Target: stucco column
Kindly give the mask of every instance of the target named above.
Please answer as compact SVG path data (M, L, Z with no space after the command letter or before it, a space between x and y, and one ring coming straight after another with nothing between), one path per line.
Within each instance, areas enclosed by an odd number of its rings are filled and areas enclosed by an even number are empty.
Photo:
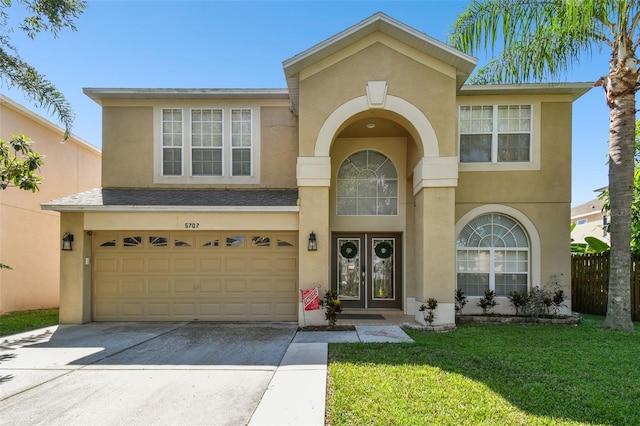
M329 201L330 169L330 157L298 157L297 172L299 194L299 290L320 286L319 297L323 297L325 291L330 288L329 274L330 256ZM298 322L301 326L326 324L323 310L304 311L300 293ZM317 251L308 251L308 240L311 232L316 233Z
M424 323L423 314L418 308L430 298L435 298L438 302L433 325L455 324L455 311L454 296L456 279L455 258L455 188L457 184L457 157L439 157L437 158L424 158L414 170L415 219L416 239L416 304L415 309L417 321Z
M74 236L71 251L62 251L60 258L60 301L59 320L61 324L79 324L91 321L91 282L90 265L85 265L85 258L90 258L91 243L90 238L84 231L84 213L66 213L62 212L60 218L60 240L67 231Z

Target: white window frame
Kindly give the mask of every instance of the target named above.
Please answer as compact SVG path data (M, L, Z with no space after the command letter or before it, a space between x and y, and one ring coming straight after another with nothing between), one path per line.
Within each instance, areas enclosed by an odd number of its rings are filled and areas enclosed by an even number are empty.
M190 101L183 101L167 102L161 105L156 105L153 112L154 120L153 141L154 139L153 184L188 184L229 185L260 184L260 178L260 107L256 105L248 105L237 101L219 102L194 100ZM222 176L199 175L195 176L192 173L192 138L191 121L192 111L198 109L223 109L223 117ZM251 176L242 175L238 176L232 176L231 121L231 109L251 109ZM182 175L163 175L162 114L165 109L182 109L183 124L182 145Z
M190 168L190 176L199 178L202 177L221 177L225 176L225 151L224 136L226 131L225 124L225 112L223 108L209 107L204 107L200 108L190 108L189 116L190 131L189 146L191 158L189 162ZM221 147L211 147L203 146L195 147L193 144L193 133L192 129L193 123L193 113L197 110L202 111L206 110L215 111L220 111L222 116L221 120L222 130L222 143ZM193 149L200 149L221 150L221 158L222 162L220 175L194 175L193 170Z
M458 103L456 120L457 132L458 163L460 172L469 171L509 171L532 170L540 170L540 137L541 127L540 120L541 102L532 102L528 101L518 102L501 102L497 100L488 101L484 100L469 102L465 99ZM497 122L498 118L498 106L530 106L531 112L530 144L529 149L529 161L523 162L497 162L498 134L508 134L511 132L498 132ZM479 106L489 106L493 107L493 121L491 162L464 162L460 161L461 144L460 117L460 113L461 107L476 107Z
M253 168L254 164L253 157L253 136L254 132L253 125L253 110L250 108L230 108L230 132L231 142L230 146L231 154L229 165L231 176L240 176L244 177L248 176L243 174L239 175L235 175L233 171L233 157L234 151L238 151L249 150L251 162L249 176L253 175ZM236 110L240 112L241 116L245 110L249 111L251 115L250 144L248 147L241 144L240 146L233 146L233 137L234 136L233 129L234 120L233 119L233 114ZM239 123L243 123L242 119Z
M161 147L161 160L160 169L163 176L175 178L184 176L185 172L185 163L184 159L185 155L184 149L185 143L184 114L184 110L180 108L163 108L161 111L160 123L161 129L160 143ZM164 145L164 138L165 134L164 129L164 112L169 110L174 111L180 110L182 118L180 134L181 142L179 146L181 161L181 165L180 174L164 175L164 169L165 149L177 149L178 147L173 145L167 146ZM170 123L174 123L173 119ZM171 132L173 138L174 133Z
M531 288L531 239L527 234L526 229L523 225L513 218L501 212L488 212L473 218L474 219L482 216L491 215L498 215L506 217L512 220L524 233L527 240L527 247L485 246L478 246L456 247L456 265L458 265L458 257L460 252L465 252L469 253L478 252L488 252L488 268L472 272L467 272L467 274L488 274L488 290L496 291L496 274L509 274L522 276L526 277L526 291L529 292ZM496 267L496 253L503 252L526 253L526 272L514 271L499 271ZM468 221L456 235L457 239L462 231L472 221ZM497 297L508 297L508 294L497 294ZM475 297L482 297L482 294L474 294L468 296ZM458 272L456 270L456 288L458 288L457 278Z

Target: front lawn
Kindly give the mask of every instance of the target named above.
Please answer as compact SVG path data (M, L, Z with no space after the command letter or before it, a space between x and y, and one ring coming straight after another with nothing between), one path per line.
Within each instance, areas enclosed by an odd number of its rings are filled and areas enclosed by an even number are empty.
M329 373L327 397L327 424L335 425L576 425L581 424L640 425L640 324L636 324L636 333L631 334L601 330L604 317L587 316L579 326L521 325L465 325L450 333L409 332L415 344L329 344Z
M10 335L29 331L58 324L59 320L59 311L57 307L53 309L49 309L25 311L21 311L0 315L0 336Z

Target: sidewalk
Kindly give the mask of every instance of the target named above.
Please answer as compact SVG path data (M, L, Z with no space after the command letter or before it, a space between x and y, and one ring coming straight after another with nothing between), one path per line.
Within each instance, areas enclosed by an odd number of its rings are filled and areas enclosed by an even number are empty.
M327 369L328 343L409 343L414 341L398 326L389 325L375 326L365 326L357 325L355 331L298 331L285 354L251 420L249 425L254 426L277 425L302 425L317 426L324 425Z

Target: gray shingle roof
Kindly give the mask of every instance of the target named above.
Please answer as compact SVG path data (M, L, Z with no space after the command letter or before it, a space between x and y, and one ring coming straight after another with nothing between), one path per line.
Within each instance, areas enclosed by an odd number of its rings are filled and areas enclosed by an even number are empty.
M109 189L97 188L91 190L50 201L41 205L43 210L64 211L102 211L115 210L119 211L144 210L244 210L274 210L297 211L298 189L272 190L240 190L218 189L194 190L162 189Z

